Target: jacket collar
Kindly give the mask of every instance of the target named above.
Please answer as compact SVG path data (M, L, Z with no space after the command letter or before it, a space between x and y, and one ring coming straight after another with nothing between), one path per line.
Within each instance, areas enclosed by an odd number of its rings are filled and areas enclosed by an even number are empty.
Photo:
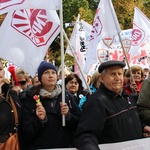
M111 98L115 99L117 96L124 96L127 95L125 96L129 95L124 91L123 87L119 93L114 92L110 90L102 83L101 83L99 88L100 90L101 91L102 91L108 96Z

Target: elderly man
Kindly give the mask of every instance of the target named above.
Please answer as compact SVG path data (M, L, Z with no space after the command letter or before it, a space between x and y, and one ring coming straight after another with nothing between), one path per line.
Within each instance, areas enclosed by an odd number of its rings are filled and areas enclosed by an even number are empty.
M117 61L113 60L114 61L108 61L103 63L99 66L98 70L101 75L101 83L99 89L93 94L89 98L85 104L85 108L82 113L78 127L75 139L75 143L76 147L80 150L99 150L98 144L109 143L120 142L130 140L138 139L143 137L142 128L137 109L136 104L134 99L126 93L123 89L123 67L125 67L125 63L121 61Z

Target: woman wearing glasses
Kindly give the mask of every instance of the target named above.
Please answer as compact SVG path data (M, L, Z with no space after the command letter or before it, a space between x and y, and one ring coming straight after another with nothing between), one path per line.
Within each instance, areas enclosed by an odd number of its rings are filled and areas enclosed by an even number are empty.
M20 87L18 86L13 86L13 87L9 84L5 82L4 71L3 65L1 61L0 62L0 150L1 148L1 144L7 140L10 136L10 133L16 133L18 129L19 126L17 124L17 126L15 125L14 112L12 106L12 104L10 100L10 96L11 96L14 103L16 107L18 114L19 121L20 121L21 113L21 104L19 100L18 93L19 95ZM14 149L13 145L11 145L9 146L13 148L11 149Z
M23 91L26 90L32 86L28 83L29 77L29 76L23 69L17 68L16 71L16 76L18 83L20 87Z

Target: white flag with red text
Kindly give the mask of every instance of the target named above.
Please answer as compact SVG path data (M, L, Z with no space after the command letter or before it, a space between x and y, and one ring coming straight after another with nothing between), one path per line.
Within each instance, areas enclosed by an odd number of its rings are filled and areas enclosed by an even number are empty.
M133 22L132 37L131 47L129 51L130 57L130 61L137 55L139 55L140 51L138 51L143 42L145 41L150 34L150 21L147 17L141 10L136 7L134 9L134 18Z
M0 31L0 58L2 58L14 64L28 72L31 76L34 76L41 61L43 60L47 50L53 41L60 32L60 21L57 14L55 10L47 10L47 11L43 9L24 9L20 10L17 10L13 12L9 12L6 17L1 26Z
M49 9L58 10L61 8L61 1L59 0L0 0L0 14L3 14L13 10L14 12L14 10L23 9L28 9L32 8L37 9L46 9L51 10Z
M91 66L96 62L97 62L97 47L101 40L107 37L112 37L121 31L117 17L112 4L111 0L101 0L96 11L96 14L94 19L93 26L91 33L89 44L87 52L86 60L85 65L84 71L86 74L88 73Z

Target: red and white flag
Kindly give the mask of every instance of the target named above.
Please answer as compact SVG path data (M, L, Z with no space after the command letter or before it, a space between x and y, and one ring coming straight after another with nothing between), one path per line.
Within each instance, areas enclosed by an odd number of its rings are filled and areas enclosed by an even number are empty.
M43 9L24 9L22 10L17 10L13 12L9 12L4 20L0 29L0 57L14 64L28 72L31 76L34 76L37 70L37 68L40 63L43 59L45 55L48 48L56 37L60 32L60 21L57 14L55 10L51 10L47 11Z
M134 19L133 23L132 36L131 47L129 51L130 57L130 61L133 60L131 59L137 55L139 55L140 52L138 51L143 42L147 39L148 35L150 35L150 21L147 17L141 10L136 7L134 9Z
M58 10L61 8L61 1L59 0L0 0L0 14L2 14L7 13L7 12L16 10L21 9L31 9L29 8L39 9Z
M86 74L88 73L91 66L96 62L97 62L97 47L101 40L107 37L112 37L116 34L120 32L121 32L120 26L118 20L113 6L111 0L100 0L100 2L96 11L96 13L93 24L93 28L92 28L90 40L87 52L86 60L85 65L84 71Z

